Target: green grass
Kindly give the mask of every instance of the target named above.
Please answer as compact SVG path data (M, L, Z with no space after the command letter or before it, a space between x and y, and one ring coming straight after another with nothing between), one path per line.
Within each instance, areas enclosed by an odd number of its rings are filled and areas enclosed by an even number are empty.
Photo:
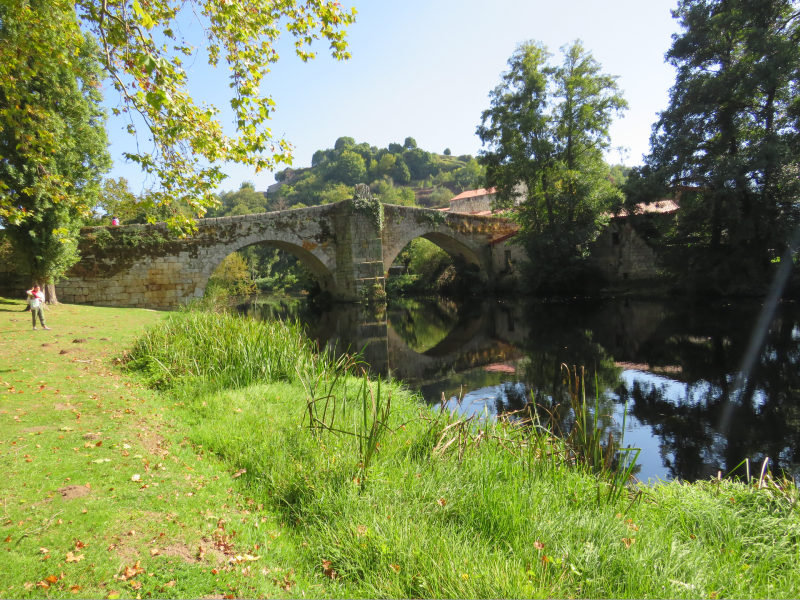
M1 539L0 597L274 597L796 597L800 595L799 524L794 487L782 492L767 478L763 487L724 480L692 484L668 483L608 498L608 483L573 461L564 441L501 423L462 422L455 416L433 414L396 382L366 383L349 368L313 353L313 349L292 326L252 323L227 315L155 313L151 311L65 306L47 315L52 332L31 332L21 303L0 306L0 397ZM84 495L67 501L58 490L70 485L84 486ZM115 363L126 348L133 354L132 373ZM126 581L119 579L138 560L144 572ZM85 558L67 563L68 551ZM60 348L80 349L62 356Z
M693 484L669 483L618 494L606 493L620 481L599 479L559 440L540 432L532 437L518 427L501 423L465 423L445 414L437 419L397 383L370 384L335 369L322 358L316 364L310 355L298 359L299 372L308 371L306 389L291 374L245 387L198 387L185 379L171 391L181 402L191 441L238 469L247 470L240 479L252 497L278 513L283 524L302 540L295 565L299 572L325 583L315 594L350 597L794 597L800 593L799 534L796 489L763 488L725 480ZM381 435L367 464L363 444L377 419ZM316 427L310 427L309 401L314 403ZM391 414L380 413L391 395ZM231 319L231 330L241 327Z
M152 391L123 371L118 361L146 329L157 325L166 313L144 310L62 305L45 313L51 331L31 331L30 314L21 312L24 302L1 300L0 313L0 597L25 598L70 597L74 598L203 597L315 596L319 578L307 579L294 568L296 550L301 544L282 522L281 514L259 505L228 466L190 442L186 425L170 396ZM137 565L145 572L122 581L126 569ZM249 555L259 560L235 563L235 557ZM69 552L81 560L67 562Z

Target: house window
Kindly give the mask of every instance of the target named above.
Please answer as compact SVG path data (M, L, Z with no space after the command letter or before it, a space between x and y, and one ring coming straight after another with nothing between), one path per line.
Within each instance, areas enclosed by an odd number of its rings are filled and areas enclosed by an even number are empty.
M619 232L612 232L611 237L612 235L612 245L619 245L620 243L620 236Z

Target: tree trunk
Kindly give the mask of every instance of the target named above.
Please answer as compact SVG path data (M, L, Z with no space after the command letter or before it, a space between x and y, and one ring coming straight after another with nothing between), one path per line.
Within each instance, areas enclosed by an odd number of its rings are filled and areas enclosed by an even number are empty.
M45 297L47 305L58 305L59 303L57 298L55 284L51 283L46 283L43 288L45 292Z

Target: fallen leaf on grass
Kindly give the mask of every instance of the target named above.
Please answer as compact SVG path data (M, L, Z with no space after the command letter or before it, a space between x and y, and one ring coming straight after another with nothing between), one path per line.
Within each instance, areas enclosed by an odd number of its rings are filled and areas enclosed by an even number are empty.
M533 545L535 549L540 550L544 549L545 545L541 542L537 540L538 541L535 541Z
M440 498L437 502L438 505L443 507L447 504L447 500L443 498Z
M43 554L48 554L49 552L48 548L40 547L40 552Z
M630 548L634 543L635 545L635 538L622 538L622 541L626 548L626 549Z
M141 589L142 585L142 583L138 581L131 581L130 584L133 589L137 590Z
M242 474L246 473L246 469L244 468L239 470L231 476L234 478L237 478L241 476Z
M70 592L75 593L79 592L81 588L79 585L74 585L69 587Z
M390 569L396 573L399 573L401 569L400 565L394 564L390 564Z
M121 581L125 581L145 572L145 571L140 565L140 561L138 561L132 566L126 566L121 575L114 575L114 578Z
M5 544L6 543L10 543L12 541L12 537L10 534L8 537L4 539Z
M120 597L120 593L116 591L109 591L107 598L109 600L116 600Z
M295 583L296 582L290 579L291 571L290 574L285 575L282 580L275 578L273 580L273 584L277 586L281 589L288 592Z
M82 549L88 546L88 544L86 544L79 540L75 540L75 549L78 550Z
M173 580L165 584L165 587L174 587L176 583L177 582Z
M139 474L135 474L131 477L131 481L138 482L140 481L141 477Z
M260 556L254 556L247 554L243 555L237 555L229 559L229 562L233 564L238 564L238 563L255 561L260 559Z
M218 569L212 569L211 572L213 575L217 575L219 573Z
M160 554L160 551L156 548L151 548L150 550L150 554L151 556L155 556Z
M84 559L85 557L83 554L75 556L71 551L67 553L66 558L66 562L70 563L73 562L78 562Z
M324 560L322 561L323 573L324 575L332 579L336 579L338 575L335 570L333 570L331 561Z

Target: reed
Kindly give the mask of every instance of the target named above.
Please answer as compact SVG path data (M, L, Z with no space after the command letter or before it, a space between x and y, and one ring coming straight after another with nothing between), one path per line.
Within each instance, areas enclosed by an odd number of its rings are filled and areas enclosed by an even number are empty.
M566 370L568 387L576 422L565 439L570 460L590 470L606 488L606 500L615 501L625 493L627 485L634 480L633 471L640 452L638 448L624 447L624 437L627 414L627 400L623 415L622 434L619 441L614 439L613 432L609 431L607 437L603 435L603 429L598 425L600 416L599 387L595 376L595 394L594 407L591 411L586 399L585 378L585 369L574 367L571 372L567 365L563 364L562 369ZM602 497L600 485L598 491L598 498Z

